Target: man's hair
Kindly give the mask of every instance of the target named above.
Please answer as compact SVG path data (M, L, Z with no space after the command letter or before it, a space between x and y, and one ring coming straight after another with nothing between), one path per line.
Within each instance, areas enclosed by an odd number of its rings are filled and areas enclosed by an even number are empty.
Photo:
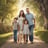
M30 8L25 8L28 9Z

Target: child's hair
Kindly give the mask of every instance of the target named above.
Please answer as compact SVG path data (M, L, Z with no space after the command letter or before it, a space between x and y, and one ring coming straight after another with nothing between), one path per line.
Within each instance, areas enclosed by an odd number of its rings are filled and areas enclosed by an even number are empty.
M19 19L15 17L14 19L18 20Z
M26 18L23 23L24 23L24 25L26 20L28 25L28 20Z

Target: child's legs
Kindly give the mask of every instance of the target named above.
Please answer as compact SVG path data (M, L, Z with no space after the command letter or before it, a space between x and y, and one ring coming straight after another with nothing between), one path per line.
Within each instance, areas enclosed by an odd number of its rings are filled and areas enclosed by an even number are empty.
M28 34L26 34L26 42L28 42Z
M23 35L24 43L25 41L25 35Z
M17 41L17 30L14 30L14 41Z
M26 44L26 34L24 34L24 41Z

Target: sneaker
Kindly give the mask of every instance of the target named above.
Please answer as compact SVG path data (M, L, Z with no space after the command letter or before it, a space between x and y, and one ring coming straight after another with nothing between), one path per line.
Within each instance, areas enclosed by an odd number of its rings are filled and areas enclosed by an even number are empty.
M33 41L30 43L33 44Z
M28 40L26 40L26 43L28 43Z
M15 41L14 39L14 43L17 43L16 39Z

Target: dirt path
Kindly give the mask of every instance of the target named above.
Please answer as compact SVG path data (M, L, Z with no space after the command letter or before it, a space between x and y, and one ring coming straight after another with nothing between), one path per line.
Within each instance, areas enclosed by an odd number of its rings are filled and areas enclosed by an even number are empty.
M13 42L13 36L11 36L1 48L48 48L48 44L45 43L39 39L40 38L34 35L34 43L33 44L27 43L29 44L17 44Z

